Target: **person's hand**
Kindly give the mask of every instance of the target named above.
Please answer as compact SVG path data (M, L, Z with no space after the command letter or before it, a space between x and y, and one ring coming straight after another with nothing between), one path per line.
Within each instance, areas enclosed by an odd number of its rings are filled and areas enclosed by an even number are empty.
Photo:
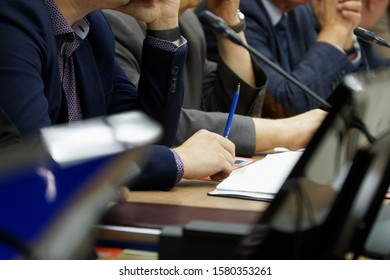
M295 150L306 147L307 144L311 139L314 134L322 123L326 116L327 112L320 109L316 109L288 118L284 119L284 123L285 129L281 132L287 134L283 136L287 138L287 143L286 147L291 150Z
M250 53L244 48L230 41L231 40L219 34L217 35L218 45L218 52L223 62L237 75L244 81L252 87L256 87L256 81L252 63L252 59ZM221 18L230 26L237 26L240 22L238 10L239 6L239 0L206 0L208 8L212 13ZM242 31L237 33L243 42L246 42L245 33Z
M347 20L351 25L352 30L359 26L361 19L362 5L361 0L339 0L339 3L337 4L337 8L345 20Z
M361 18L361 13L362 5L361 0L311 0L314 13L321 25L321 30L317 38L318 41L322 41L334 44L344 49L349 49L353 44L352 30L359 25Z
M217 134L204 130L200 130L191 137L180 146L174 149L179 155L183 161L184 165L184 178L191 179L201 179L210 176L211 179L216 180L220 180L225 178L232 172L233 168L235 153L235 146L231 141Z
M362 5L361 0L346 0L342 1L340 0L337 7L339 11L343 17L345 19L349 22L351 26L351 30L350 34L346 40L343 47L344 50L348 50L355 45L355 40L352 34L353 30L360 25L361 19ZM354 59L356 55L354 53L350 58Z
M239 0L206 0L208 8L212 13L219 17L220 17L225 20L228 25L233 26L239 23L238 13L237 13L239 5Z
M114 9L124 13L125 13L138 19L146 23L148 29L153 30L163 30L170 29L174 28L178 26L178 12L180 4L180 0L158 0L160 1L152 0L132 0L130 1L124 1L128 3Z
M130 195L130 191L128 187L126 186L122 186L124 187L120 187L117 193L117 201L120 202L125 202L129 200Z
M349 31L351 31L359 25L361 18L361 13L362 5L361 0L311 0L311 2L315 16L319 21L323 29L324 28L330 28L334 27L343 28Z

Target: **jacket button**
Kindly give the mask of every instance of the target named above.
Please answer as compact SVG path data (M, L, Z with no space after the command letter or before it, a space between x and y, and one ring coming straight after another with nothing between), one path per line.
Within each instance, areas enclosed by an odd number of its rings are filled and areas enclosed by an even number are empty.
M176 75L178 72L179 71L179 67L177 66L173 66L173 67L171 71L172 74Z
M170 87L170 93L175 93L176 91L176 84L172 84Z

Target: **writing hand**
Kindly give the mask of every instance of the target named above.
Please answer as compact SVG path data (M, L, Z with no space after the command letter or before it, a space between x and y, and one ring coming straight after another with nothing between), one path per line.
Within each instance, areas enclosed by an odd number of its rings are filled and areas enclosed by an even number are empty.
M184 178L191 179L201 179L210 176L212 179L217 180L224 179L232 172L233 168L235 153L235 146L231 141L215 133L210 132L206 130L200 130L191 137L180 146L174 149L180 156L184 164Z

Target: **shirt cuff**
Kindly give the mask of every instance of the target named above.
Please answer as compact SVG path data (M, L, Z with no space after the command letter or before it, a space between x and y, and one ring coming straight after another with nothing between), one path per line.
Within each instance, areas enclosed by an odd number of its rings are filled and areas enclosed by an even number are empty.
M184 173L184 164L181 158L177 152L172 149L171 150L173 153L175 160L177 168L177 172L176 183L180 181L183 177Z
M362 56L360 46L357 40L355 34L354 37L354 46L356 50L356 56L351 62L355 67L359 67L360 64L362 60ZM345 54L345 51L343 49L338 46L334 44L330 44L332 45L343 53Z

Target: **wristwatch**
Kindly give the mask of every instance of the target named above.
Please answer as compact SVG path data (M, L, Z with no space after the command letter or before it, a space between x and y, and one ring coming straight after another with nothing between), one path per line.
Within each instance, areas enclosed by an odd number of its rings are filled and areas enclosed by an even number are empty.
M237 34L238 33L245 30L246 26L245 20L245 16L239 9L238 12L238 17L240 22L237 24L233 26L230 26L230 28L234 30Z
M344 51L348 57L349 56L355 55L360 51L360 47L359 44L355 38L355 40L353 46L349 49L348 50L344 50Z

